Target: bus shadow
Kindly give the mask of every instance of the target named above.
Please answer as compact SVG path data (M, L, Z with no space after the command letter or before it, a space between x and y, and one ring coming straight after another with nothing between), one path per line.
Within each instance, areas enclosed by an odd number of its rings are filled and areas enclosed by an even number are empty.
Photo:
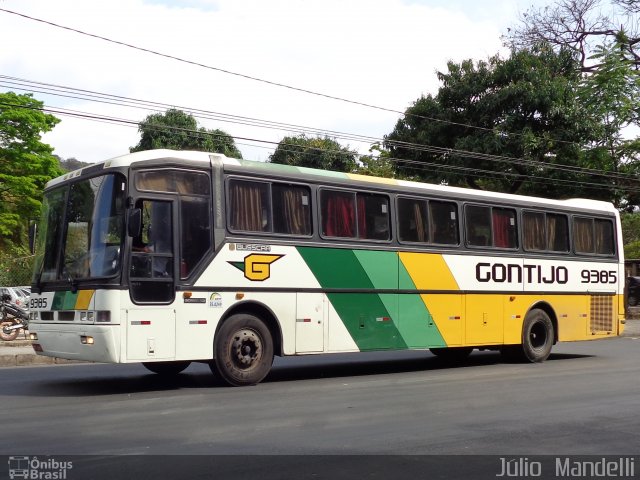
M501 364L517 364L518 362L506 362L499 352L491 351L485 352L474 352L466 359L462 361L455 361L434 356L425 352L422 357L394 359L358 360L358 356L364 355L355 353L353 359L304 365L295 364L275 366L263 382L280 382L298 380L309 380L325 378L357 377L362 376L400 373L425 372L443 370L466 369ZM547 361L566 360L590 357L592 355L572 354L552 354Z
M430 372L444 370L469 369L500 364L507 364L498 352L474 352L466 360L457 362L436 357L426 352L401 355L390 353L378 352L376 353L336 354L319 356L278 358L269 374L262 382L271 384L281 382L352 377L418 372ZM130 366L125 374L119 372L120 366L95 365L88 368L113 368L113 374L96 378L79 378L59 380L50 379L33 384L20 392L16 391L15 395L66 397L83 397L134 394L192 389L206 389L227 386L217 375L212 375L206 365L193 364L183 373L174 377L165 377L141 370L139 375L136 366ZM567 360L591 357L590 355L560 353L551 355L547 361Z

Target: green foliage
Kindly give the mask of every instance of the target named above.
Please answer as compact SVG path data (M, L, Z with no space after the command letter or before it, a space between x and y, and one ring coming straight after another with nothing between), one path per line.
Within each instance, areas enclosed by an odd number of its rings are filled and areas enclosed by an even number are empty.
M41 142L41 134L49 131L60 121L55 116L41 112L43 103L34 99L31 94L18 95L12 92L0 93L0 249L6 251L27 244L27 236L29 221L38 218L41 205L42 192L46 182L62 173L57 160L52 154L53 148Z
M637 178L640 171L640 144L637 139L624 138L623 133L624 129L631 125L638 125L640 97L640 73L636 68L634 62L626 57L623 44L617 42L611 45L597 46L596 51L592 58L598 62L599 68L591 74L584 76L579 91L579 100L599 122L599 134L589 153L590 160L595 168L614 174L611 178L612 199L617 206L632 210L634 205L640 204L640 194L633 192L638 186ZM625 174L627 177L618 177L617 174Z
M356 152L348 149L329 137L322 137L309 138L303 135L284 137L279 143L274 153L269 156L269 162L274 163L345 172L353 172L357 170Z
M595 138L596 125L585 109L575 98L580 76L577 63L569 52L556 53L549 47L539 46L530 50L513 51L507 60L497 56L475 63L469 59L457 64L449 61L447 72L437 74L442 86L436 96L420 97L406 112L405 117L398 121L393 132L385 138L385 144L393 157L420 162L424 165L400 164L399 171L426 181L474 188L558 198L581 196L604 199L608 198L608 192L573 183L584 178L565 167L582 166L586 156L580 146ZM548 165L562 165L564 169L552 169ZM404 143L418 144L418 148L407 147ZM504 157L498 161L485 155Z
M621 224L623 236L623 244L627 245L634 242L640 242L640 213L621 213Z
M31 282L31 277L33 270L33 266L34 256L30 254L25 247L19 247L11 246L0 251L0 285L5 286L29 285Z
M203 127L199 127L195 117L181 110L175 109L170 109L162 114L152 114L146 117L139 125L138 130L141 134L141 139L137 145L129 149L133 152L163 148L179 150L198 150L219 153L235 158L243 158L231 135L219 129L208 130Z
M624 252L625 260L633 260L640 259L640 241L636 241L629 244L624 245Z

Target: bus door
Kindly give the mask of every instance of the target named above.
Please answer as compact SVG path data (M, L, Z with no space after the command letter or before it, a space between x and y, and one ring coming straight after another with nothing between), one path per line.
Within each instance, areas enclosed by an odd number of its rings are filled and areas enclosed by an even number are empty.
M176 202L163 199L138 199L135 203L135 211L139 218L139 227L136 232L129 232L132 237L129 266L129 281L130 297L134 306L127 311L127 359L135 360L171 359L175 357L175 338L176 318L175 309L171 306L175 298L175 286L176 264L175 247L177 243L174 229L176 214Z

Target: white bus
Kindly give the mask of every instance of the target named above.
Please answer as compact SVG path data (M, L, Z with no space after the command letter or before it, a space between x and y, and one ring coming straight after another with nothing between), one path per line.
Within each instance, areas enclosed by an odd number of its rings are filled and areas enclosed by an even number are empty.
M141 363L157 374L178 374L192 362L205 362L230 385L255 384L268 375L274 356L425 348L442 357L463 359L475 348L500 350L506 356L533 362L545 361L556 342L608 338L621 334L624 322L622 237L618 212L611 204L588 200L551 200L233 159L204 152L157 150L131 154L105 161L52 180L46 187L38 236L30 308L30 331L36 351L41 355L99 362Z

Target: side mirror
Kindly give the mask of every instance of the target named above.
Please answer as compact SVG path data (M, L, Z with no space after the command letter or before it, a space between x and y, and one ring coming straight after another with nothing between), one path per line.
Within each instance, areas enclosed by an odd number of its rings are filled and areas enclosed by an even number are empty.
M131 237L136 237L140 236L141 232L142 224L142 214L141 209L137 208L129 210L127 226L128 235Z

